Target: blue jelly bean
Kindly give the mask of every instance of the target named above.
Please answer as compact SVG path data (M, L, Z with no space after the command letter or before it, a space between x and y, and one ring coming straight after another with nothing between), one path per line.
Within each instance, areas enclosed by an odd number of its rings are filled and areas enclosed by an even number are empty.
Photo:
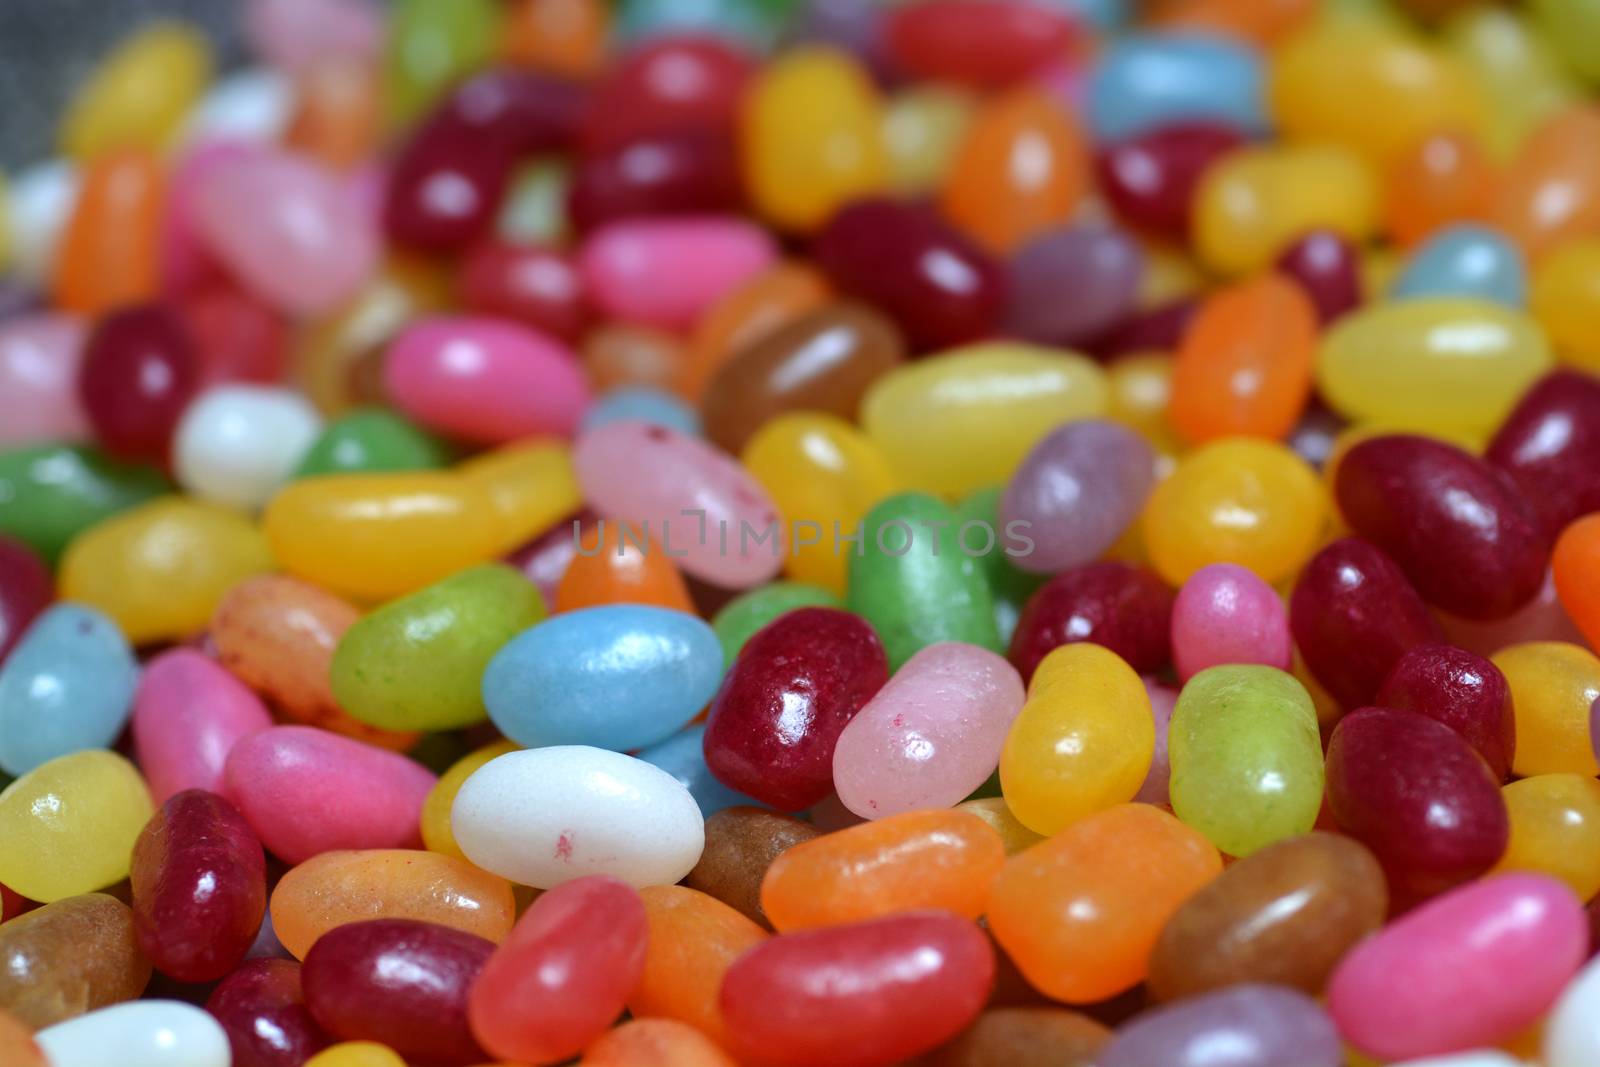
M59 603L39 615L0 669L0 768L17 777L58 756L88 749L109 747L120 734L129 716L138 680L138 663L118 626L101 612L76 603Z
M692 719L711 700L721 680L724 656L714 631L706 622L686 613L646 605L614 604L560 614L521 633L498 651L483 674L482 693L490 717L503 734L522 746L584 745L622 751L638 749L666 739Z
M1265 132L1268 126L1264 98L1263 68L1259 53L1249 46L1217 38L1192 35L1137 34L1126 37L1106 51L1092 73L1088 88L1087 115L1094 136L1101 142L1120 140L1180 122L1206 121L1224 125L1251 136Z
M1527 301L1527 272L1522 253L1499 231L1482 225L1462 224L1442 229L1417 248L1393 285L1392 295L1397 298L1432 296L1475 297L1522 309Z
M775 28L757 3L746 0L624 0L620 7L616 24L618 36L626 41L637 41L660 36L698 32L721 37L749 45L766 46L775 37Z
M637 753L637 758L665 770L687 788L698 804L704 817L736 805L763 806L761 802L725 785L712 775L705 762L703 747L704 723L690 727Z
M607 424L623 420L642 421L663 426L691 436L701 436L701 422L696 410L678 398L661 390L645 387L622 387L608 392L597 399L583 417L580 432L587 432Z

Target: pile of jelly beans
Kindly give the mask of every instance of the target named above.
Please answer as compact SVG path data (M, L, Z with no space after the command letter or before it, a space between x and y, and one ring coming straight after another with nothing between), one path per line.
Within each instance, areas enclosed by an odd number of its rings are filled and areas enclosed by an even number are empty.
M0 182L0 1066L61 1067L1593 1067L1600 1065L1600 433L1600 0L444 0L249 0L238 5L252 57L227 71L187 25L150 23L103 58L60 119L58 154Z

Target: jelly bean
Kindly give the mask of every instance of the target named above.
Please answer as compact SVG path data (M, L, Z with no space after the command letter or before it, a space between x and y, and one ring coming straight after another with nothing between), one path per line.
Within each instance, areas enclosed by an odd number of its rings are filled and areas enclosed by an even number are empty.
M1044 842L1009 859L992 885L988 916L990 930L1033 987L1049 997L1071 1003L1090 1003L1131 988L1144 978L1150 953L1163 926L1182 903L1221 872L1221 858L1205 838L1162 810L1144 804L1126 804L1087 816Z
M1392 293L1396 298L1433 297L1465 297L1497 302L1515 308L1524 307L1527 301L1527 277L1520 252L1495 230L1475 225L1455 225L1436 232L1417 249L1393 286Z
M1382 870L1368 849L1348 837L1318 832L1279 841L1234 864L1183 904L1164 925L1150 960L1149 988L1160 1001L1185 998L1245 983L1274 983L1319 995L1340 959L1355 945L1382 925L1387 913L1387 892Z
M157 304L119 310L99 320L88 340L78 378L78 397L98 440L112 453L130 458L162 460L179 419L198 384L198 362L192 341L175 313Z
M1587 947L1587 927L1579 902L1559 881L1538 875L1506 874L1455 890L1395 922L1350 953L1335 972L1328 991L1328 1008L1348 1041L1363 1051L1388 1059L1440 1053L1505 1040L1541 1016L1581 964ZM1479 975L1517 973L1519 981L1483 984Z
M1592 777L1597 765L1591 746L1586 743L1590 709L1600 694L1600 658L1583 646L1559 641L1534 641L1508 646L1492 656L1491 661L1503 673L1509 685L1515 710L1516 743L1511 773L1520 777L1551 773L1575 773Z
M1009 299L1005 322L1007 332L1023 340L1045 344L1072 345L1090 343L1123 320L1134 307L1141 279L1145 271L1145 255L1138 244L1117 230L1103 226L1065 227L1042 233L1016 250L1009 265ZM1071 302L1059 299L1064 290L1076 294Z
M48 313L34 313L15 316L0 316L0 403L3 424L0 428L0 443L9 447L44 441L77 441L89 438L90 425L76 390L87 337L86 325L77 317Z
M1122 220L1142 230L1179 239L1187 238L1197 187L1213 163L1243 143L1239 133L1225 125L1209 123L1179 123L1152 129L1141 135L1103 146L1095 161L1097 184L1111 207Z
M755 803L750 797L725 785L711 773L704 756L704 725L696 725L683 730L638 752L638 758L668 772L690 792L704 817L731 806Z
M54 257L51 288L58 305L66 311L95 315L152 298L158 290L160 229L165 189L162 164L150 152L128 149L107 153L86 165L77 197Z
M1420 644L1398 658L1373 699L1381 707L1414 711L1441 722L1457 731L1482 755L1496 777L1503 780L1509 774L1515 747L1515 730L1511 690L1505 677L1493 663L1466 650L1438 644Z
M1547 566L1548 546L1531 507L1480 460L1448 444L1428 438L1396 435L1373 438L1350 448L1339 464L1335 487L1341 511L1354 530L1391 554L1427 601L1467 618L1490 619L1507 615L1537 595Z
M681 399L661 388L649 386L622 386L610 390L597 398L585 413L579 427L580 434L612 422L631 420L642 421L664 426L689 436L701 436L702 430L700 414Z
M139 671L128 644L111 619L91 608L62 603L46 610L28 629L0 671L0 769L19 776L59 756L84 750L109 747L121 732L131 709Z
M1581 900L1588 900L1600 891L1600 864L1596 864L1593 840L1600 822L1600 783L1575 773L1543 774L1513 782L1502 789L1510 821L1510 842L1496 869L1500 871L1529 871L1549 875L1566 883Z
M1372 169L1360 158L1332 144L1292 143L1238 149L1208 168L1195 189L1191 212L1195 247L1204 265L1234 276L1265 268L1298 237L1311 230L1326 229L1358 243L1377 230L1380 195Z
M306 1062L306 1067L404 1067L405 1061L401 1056L386 1045L372 1041L348 1041L335 1044L318 1053Z
M621 6L617 32L623 40L643 39L653 35L692 31L711 32L753 45L769 43L777 28L771 23L777 5L742 3L737 0L712 0L710 4L685 0L629 0Z
M152 969L137 945L132 914L126 904L108 895L92 893L67 897L7 920L0 932L0 1007L31 1029L42 1028L106 1006L137 998L144 991Z
M230 1043L234 1067L288 1067L304 1063L329 1043L305 1006L298 963L279 959L255 959L244 962L215 987L203 1006L222 1025Z
M1161 806L1170 805L1170 772L1169 739L1171 718L1179 696L1179 690L1156 683L1148 676L1143 679L1151 705L1155 734L1155 744L1149 771L1134 800Z
M116 148L136 147L159 150L171 139L210 78L212 57L206 40L191 27L175 21L159 21L122 41L101 63L75 95L62 120L58 134L63 152L76 159L89 160Z
M1172 475L1156 486L1145 509L1141 527L1152 567L1170 584L1180 585L1199 569L1211 563L1228 562L1243 565L1271 584L1295 574L1316 548L1326 510L1325 495L1310 467L1290 450L1275 443L1239 438L1213 441L1182 457Z
M1170 798L1174 812L1187 824L1201 831L1225 854L1244 857L1274 842L1310 831L1316 821L1323 794L1322 752L1315 709L1303 687L1285 671L1256 664L1209 667L1186 682L1173 713L1168 743L1171 766Z
M1546 1026L1543 1047L1543 1060L1551 1067L1579 1067L1586 1063L1600 1045L1600 1036L1595 1033L1593 1012L1598 984L1595 976L1600 973L1600 967L1591 962L1583 968L1555 1002Z
M1398 153L1388 169L1384 195L1386 228L1404 245L1413 245L1447 225L1485 219L1489 214L1494 194L1494 173L1478 141L1457 131L1443 130L1421 139Z
M382 223L386 235L397 244L417 251L439 253L460 250L492 232L512 175L512 151L497 138L486 136L483 130L446 112L419 129L401 150L384 191Z
M1404 903L1435 894L1481 875L1497 861L1507 845L1508 821L1496 778L1478 754L1452 728L1414 712L1368 706L1345 716L1335 729L1326 754L1329 808L1340 829L1370 848L1386 869L1392 892Z
M844 204L881 190L887 182L888 162L882 129L882 104L865 71L846 53L823 46L804 46L784 54L755 76L741 107L740 124L743 177L752 203L762 216L783 229L806 231L815 229Z
M0 881L28 899L48 903L109 886L128 875L130 848L153 810L146 784L132 764L117 754L96 748L57 757L17 778L0 793L0 823L10 847L0 858Z
M1484 457L1493 465L1510 474L1540 519L1547 536L1554 537L1581 515L1600 509L1600 478L1591 460L1600 448L1600 383L1587 374L1563 369L1544 376L1525 393L1490 441Z
M1600 368L1600 336L1593 331L1591 314L1600 299L1600 240L1578 239L1563 243L1543 259L1534 269L1531 302L1533 314L1546 332L1561 359L1592 371Z
M1034 550L1016 557L1016 566L1031 573L1052 574L1092 562L1102 556L1136 520L1155 482L1155 455L1139 435L1111 420L1085 419L1063 425L1035 444L1011 477L1001 502L999 517L1008 532L1014 527L1027 531Z
M579 509L581 498L568 447L564 443L551 439L533 439L481 453L455 467L455 473L485 489L497 514L500 529L496 542L500 550L507 552L550 530L559 519Z
M842 602L830 591L817 586L796 582L774 582L740 595L727 603L712 619L713 628L723 649L725 667L731 667L738 654L751 637L780 615L802 607L819 607L842 608Z
M735 118L743 92L754 70L754 61L734 43L713 35L682 33L643 43L623 55L595 93L583 129L583 146L590 151L612 148L658 133L686 130L727 130Z
M1335 1024L1317 1003L1303 993L1275 985L1243 984L1143 1014L1126 1026L1098 1053L1095 1063L1108 1067L1196 1067L1214 1061L1217 1049L1226 1049L1227 1061L1240 1067L1259 1067L1289 1061L1309 1067L1339 1067L1345 1060Z
M348 1040L378 1039L408 1055L432 1061L467 1063L482 1060L482 1052L468 1026L468 993L495 948L492 942L460 930L412 919L378 919L339 926L321 937L307 954L301 972L306 1004L314 1018L329 1034Z
M27 544L0 534L0 664L4 663L32 623L53 599L53 584L51 574L42 561Z
M788 611L746 641L710 708L704 742L707 765L720 781L776 808L793 811L811 807L831 792L834 752L841 731L887 680L888 668L883 646L866 620L832 608L812 607Z
M995 611L996 628L1004 649L1010 643L1026 601L1045 583L1044 577L1020 569L997 537L992 545L976 555L988 584ZM1001 531L1000 510L1005 488L998 486L990 486L971 493L958 504L958 541L961 527L975 521ZM1019 543L1013 549L1024 547Z
M768 936L759 925L708 894L680 886L656 885L641 890L649 926L644 974L626 1001L634 1018L666 1017L690 1024L721 1045L727 1037L718 998L729 966Z
M303 455L293 473L295 478L342 473L377 473L435 469L445 465L446 451L440 442L400 415L380 408L358 408L329 421Z
M511 319L569 344L579 340L590 319L586 296L574 259L560 251L490 239L474 247L462 263L459 289L463 308L476 314Z
M51 1063L80 1065L84 1067L229 1067L231 1056L227 1036L219 1024L209 1014L189 1004L173 1000L150 1000L111 1006L44 1029L35 1036Z
M176 476L180 486L197 498L244 509L260 508L288 480L317 437L321 421L314 408L298 394L282 388L232 384L208 390L190 404L176 428L172 445Z
M474 1036L493 1055L525 1062L553 1062L570 1058L606 1031L622 1012L625 999L643 972L648 926L646 913L637 893L624 883L601 875L568 882L541 895L485 965L469 994L469 1018Z
M568 209L572 223L584 232L608 223L628 217L719 214L739 209L742 199L736 150L726 134L694 131L641 138L608 151L587 156L578 164L569 193Z
M583 0L518 0L507 13L503 34L503 51L508 60L518 65L573 76L582 76L594 74L603 62L609 19L608 6Z
M1104 414L1109 393L1102 371L1085 357L1021 344L997 343L964 348L898 368L878 380L863 399L861 419L865 431L881 448L904 486L953 496L1006 481L1031 448L1061 423Z
M771 265L776 254L769 238L750 224L730 217L706 216L696 218L624 220L608 224L587 239L580 253L579 268L585 286L598 308L613 317L626 321L666 328L686 328L718 300Z
M451 807L462 785L471 774L494 758L507 752L516 751L519 746L503 739L476 749L452 763L439 778L425 800L420 818L420 828L423 841L428 850L458 859L466 859L450 830Z
M32 1030L10 1014L0 1012L0 1050L15 1067L49 1067L43 1052L33 1038Z
M1362 285L1356 251L1349 240L1334 231L1313 230L1291 245L1279 256L1275 264L1277 271L1295 280L1311 299L1319 323L1325 325L1358 306L1363 300Z
M904 361L904 344L895 326L871 308L851 303L827 305L796 318L734 352L708 381L701 403L708 437L720 447L736 454L764 424L782 413L801 409L825 412L852 420L869 385Z
M294 103L291 80L286 73L257 66L226 74L216 80L191 111L182 130L182 137L186 144L228 139L244 144L256 145L273 143L283 137L290 120Z
M666 388L674 386L682 374L685 362L684 346L677 335L659 330L625 324L610 323L593 328L585 335L581 359L592 387L597 392L631 386Z
M1186 581L1173 603L1171 633L1174 665L1181 680L1186 681L1207 668L1225 664L1259 664L1287 672L1292 662L1292 641L1287 613L1277 592L1246 568L1220 562L1200 569Z
M237 804L264 845L277 857L293 864L334 849L404 847L418 840L418 818L423 801L436 780L433 774L405 757L311 727L291 725L274 727L243 739L230 752L224 768L224 793Z
M580 1067L637 1067L647 1063L659 1067L736 1067L735 1061L698 1029L672 1019L632 1019L605 1033L584 1051Z
M401 848L324 852L292 868L280 879L271 896L271 921L286 951L301 960L321 936L339 927L368 918L420 920L460 930L497 943L506 939L516 915L510 883L459 858Z
M168 799L142 831L132 850L131 875L135 929L141 949L160 972L182 982L214 981L234 970L254 941L266 908L266 867L261 845L235 807L222 797L202 790L187 790Z
M288 353L288 326L283 316L223 281L202 287L182 297L176 308L194 344L200 367L201 388L229 382L250 382L263 385L275 384L283 379Z
M723 809L707 816L705 823L705 848L698 863L685 879L685 886L715 898L765 927L772 925L763 909L761 896L764 875L786 850L819 837L820 831L810 824L789 816L748 806L737 806Z
M1600 111L1591 106L1574 106L1554 113L1538 124L1522 142L1508 170L1497 183L1497 191L1489 219L1521 246L1530 259L1536 260L1569 239L1593 235L1600 226L1600 151L1596 150L1596 135L1600 133Z
M1136 34L1120 40L1100 57L1089 82L1086 115L1096 138L1103 142L1135 137L1186 123L1214 124L1251 137L1267 130L1262 65L1258 51L1240 43L1204 36Z
M1010 665L988 650L957 642L930 645L912 656L843 729L833 755L833 780L842 804L869 820L921 810L948 807L969 795L994 771L1005 737L1025 698L1021 680Z
M1112 1034L1107 1028L1086 1015L1064 1009L1031 1006L989 1008L966 1031L927 1057L930 1067L987 1067L992 1064L1008 1063L1020 1067L1047 1067L1050 1063L1063 1067L1087 1067Z
M815 269L794 262L782 261L731 290L707 310L695 326L690 343L669 379L687 399L698 400L713 375L735 352L756 343L781 326L808 312L825 306L831 295L827 284Z
M941 221L932 211L886 199L868 198L849 203L829 220L812 245L814 258L832 283L845 293L871 303L895 320L916 350L937 349L985 337L995 330L1005 310L1006 278L1001 266L984 250Z
M1021 81L1065 56L1075 39L1075 29L1070 20L1049 6L1006 2L992 8L967 0L933 0L903 9L896 9L887 20L886 31L890 54L897 64L922 78L964 84L980 88L994 88Z
M703 821L691 794L668 773L632 757L596 748L561 745L502 754L471 775L463 785L452 808L451 828L462 851L474 864L525 885L546 889L588 874L608 874L637 886L675 883L695 865L703 846Z
M693 614L695 610L687 586L670 558L660 551L653 551L643 531L614 521L608 524L602 520L596 529L581 529L572 535L576 538L575 553L557 587L554 611L560 613L620 603L645 604Z
M875 1067L899 1062L933 1048L965 1028L980 1012L993 984L994 952L976 926L947 912L925 911L781 936L757 945L732 965L723 981L720 999L734 1052L763 1062L797 1065L825 1061L844 1067Z
M1056 576L1029 599L1011 639L1009 657L1025 680L1031 680L1043 659L1055 648L1078 642L1092 642L1115 653L1138 671L1150 672L1162 669L1169 662L1173 593L1149 571L1120 562L1106 561L1075 568Z
M184 637L203 629L225 592L238 581L270 569L271 559L265 540L250 521L227 508L180 497L163 497L108 518L74 538L62 557L59 575L61 596L96 607L111 617L133 644Z
M457 3L438 0L405 0L395 6L390 24L385 59L385 90L391 120L402 122L416 118L455 80L482 65L491 56L502 16L498 6L485 0Z
M888 157L890 187L897 192L912 195L931 194L939 187L962 140L969 129L977 103L970 94L949 86L932 84L909 86L895 93L887 102L883 118L883 135ZM824 4L812 5L812 12L823 10ZM834 0L831 10L844 8Z

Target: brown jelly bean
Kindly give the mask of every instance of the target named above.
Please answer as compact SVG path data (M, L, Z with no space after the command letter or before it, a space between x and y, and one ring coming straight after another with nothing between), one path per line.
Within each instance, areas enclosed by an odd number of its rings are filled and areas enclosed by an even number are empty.
M964 1033L918 1062L919 1067L1090 1067L1097 1051L1112 1037L1110 1029L1084 1014L1063 1008L1029 1006L987 1009Z
M144 991L152 967L137 945L132 912L125 904L106 894L94 893L69 897L25 913L0 925L0 1007L36 1030L102 1007L137 998Z
M705 845L700 860L685 879L685 884L718 899L764 926L772 927L761 906L760 891L763 877L773 861L789 847L818 837L822 832L812 825L787 815L747 806L735 806L712 814L705 821Z

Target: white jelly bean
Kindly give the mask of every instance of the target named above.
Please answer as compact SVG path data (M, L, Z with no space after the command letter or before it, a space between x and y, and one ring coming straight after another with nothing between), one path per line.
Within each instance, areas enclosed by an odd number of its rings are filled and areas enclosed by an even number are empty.
M145 1000L119 1004L82 1015L39 1031L34 1037L53 1067L230 1067L231 1053L227 1035L214 1017L196 1006L173 1000Z
M10 182L9 197L10 227L13 245L13 270L20 279L32 282L43 282L52 272L56 248L76 200L80 179L78 172L70 162L59 159L39 163L19 171Z
M283 388L248 385L228 385L211 389L192 402L179 422L174 442L175 472L181 486L194 495L223 504L244 508L261 507L287 479L320 433L321 421L315 409L297 393Z
M184 131L185 139L192 143L214 140L223 140L265 143L277 142L291 119L294 100L292 84L283 73L266 68L252 68L232 74L216 82L190 115Z
M1600 959L1588 964L1565 988L1547 1019L1543 1042L1543 1056L1546 1067L1593 1067L1600 1062Z

